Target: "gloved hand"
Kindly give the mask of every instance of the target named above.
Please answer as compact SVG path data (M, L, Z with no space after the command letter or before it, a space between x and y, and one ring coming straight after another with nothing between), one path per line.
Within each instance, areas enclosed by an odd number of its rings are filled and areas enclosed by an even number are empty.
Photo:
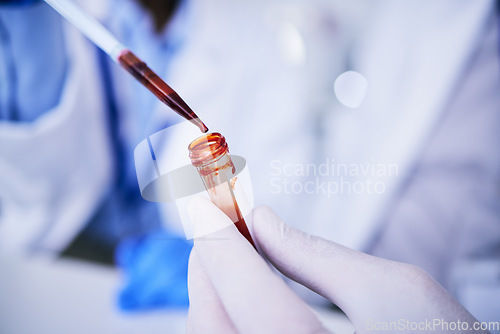
M142 237L135 237L124 240L117 248L115 255L117 264L123 271L125 278L125 284L120 292L118 300L119 307L123 310L130 311L167 307L183 308L188 306L187 277L188 258L192 247L192 243L182 238L163 232L155 232Z
M261 253L283 274L319 293L340 307L353 323L357 333L368 333L372 324L402 319L412 322L439 319L450 322L467 322L470 329L475 319L434 280L422 270L414 266L386 260L355 251L324 239L306 234L287 226L269 208L257 208L253 214L253 237ZM190 301L188 333L328 333L312 312L269 267L264 260L238 232L232 225L205 238L196 240L190 259L188 280ZM196 224L229 219L207 199L197 198L191 204L191 212ZM425 327L421 332L430 332Z

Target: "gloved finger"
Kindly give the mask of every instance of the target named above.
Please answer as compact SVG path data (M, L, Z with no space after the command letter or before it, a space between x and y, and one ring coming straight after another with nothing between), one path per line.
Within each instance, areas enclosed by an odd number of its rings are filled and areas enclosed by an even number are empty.
M228 315L239 332L244 333L323 333L327 332L317 318L302 300L298 298L278 276L273 273L266 263L255 250L237 230L233 224L223 229L213 233L206 238L196 239L194 248ZM191 204L191 211L195 225L205 222L223 221L230 219L206 198L197 198Z
M237 333L218 296L204 269L201 264L197 252L193 248L189 262L188 285L190 305L187 325L188 333L204 333L208 334L231 333Z
M355 251L330 241L304 233L286 225L268 208L260 208L253 211L253 230L256 243L271 262L285 275L321 294L341 307L357 329L365 328L367 319L376 319L382 321L393 321L410 317L416 320L431 319L437 315L450 321L461 319L473 323L473 317L460 305L434 280L424 271L414 266L387 260Z
M377 258L348 248L321 238L304 233L285 224L267 206L253 210L253 230L256 242L264 254L277 269L290 278L310 288L340 306L350 318L360 313L349 309L350 304L356 306L358 311L364 306L370 306L365 304L366 290L376 294L377 273L398 269L390 266L393 262Z

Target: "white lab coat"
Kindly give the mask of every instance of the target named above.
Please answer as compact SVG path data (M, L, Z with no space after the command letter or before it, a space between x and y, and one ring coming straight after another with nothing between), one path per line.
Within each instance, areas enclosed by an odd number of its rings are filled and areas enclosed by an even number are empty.
M495 31L491 21L493 1L380 1L377 12L370 11L356 47L351 54L351 66L367 78L369 87L365 102L358 110L348 110L333 102L333 81L342 70L346 44L343 39L342 8L323 2L281 1L243 4L228 0L192 1L192 24L183 47L170 64L168 81L193 108L212 130L224 133L232 153L246 157L252 178L256 203L271 205L285 221L302 229L359 249L368 249L387 257L395 256L387 245L398 244L397 239L421 228L419 222L399 224L413 217L413 212L405 210L396 220L394 212L403 207L405 185L418 183L414 171L450 106L457 83L470 66L469 60L477 51L487 29ZM1 126L1 169L14 171L0 175L0 199L2 206L0 237L21 246L44 240L41 236L50 224L66 226L49 248L59 249L81 228L108 188L111 164L102 111L99 81L92 70L96 67L90 45L79 37L72 37L71 42L82 46L81 55L73 55L75 77L69 77L62 102L71 101L29 126ZM326 159L365 165L373 161L398 165L398 176L373 176L385 183L385 192L375 195L340 194L329 198L320 193L273 191L274 165L321 163ZM43 145L58 153L65 146L67 161L49 158L35 148L41 135L28 131L45 122L48 142ZM437 263L416 250L415 258L401 256L399 260L419 263L432 272ZM176 119L172 112L157 102L151 128L167 119ZM115 68L115 81L131 99L129 75ZM480 240L486 232L493 238L498 232L498 214L488 230L477 226L475 240ZM290 182L306 182L311 180L311 175L280 175ZM89 156L73 154L82 137L88 140L81 150ZM495 93L489 91L487 108L496 110ZM79 132L83 123L93 130L90 139ZM55 130L64 119L67 123L64 136ZM497 85L491 77L489 82L477 78L477 85ZM141 29L147 34L147 25L134 31L141 41ZM20 156L16 145L26 145L25 154ZM458 181L454 175L445 174L451 185ZM391 225L406 227L391 235ZM64 164L71 161L79 174ZM27 192L26 183L31 179L39 182L29 182L32 190ZM32 164L23 163L28 155ZM474 93L475 86L465 88ZM421 239L420 249L427 247ZM443 218L437 214L431 221ZM20 220L27 228L20 228Z
M282 16L283 8L295 9L286 2L236 4L230 1L193 1L189 3L189 26L185 44L169 62L168 81L193 108L212 128L225 134L233 153L246 156L254 174L257 203L270 205L284 213L297 196L271 196L275 201L268 198L266 173L271 159L287 160L290 156L299 161L311 160L314 136L309 119L321 110L319 103L305 97L315 95L315 91L338 70L340 58L334 54L340 34L300 20L296 12ZM0 244L3 250L43 249L53 251L61 251L84 226L109 190L113 177L113 164L101 78L97 71L96 48L64 21L70 66L59 105L30 124L0 123L0 167L0 201L2 208L0 219ZM132 0L103 3L81 1L80 5L90 13L109 25L119 37L133 42L130 47L150 64L158 39L151 32L151 23L144 12ZM138 105L148 106L141 98L148 93L127 73L114 64L111 70L121 112L121 135L131 144L140 136L135 125ZM156 113L150 124L152 130L166 120L179 121L179 117L155 100ZM296 2L311 15L318 15L318 9L306 3ZM161 76L165 69L153 66ZM254 144L248 145L250 137Z
M49 253L56 252L64 248L89 219L108 190L111 181L112 153L108 139L104 103L99 75L96 71L96 52L92 45L75 30L67 24L65 32L70 61L66 82L63 89L59 105L31 123L0 123L0 252L35 251L45 250ZM38 78L42 86L44 78Z
M379 195L341 196L318 206L318 223L328 210L334 219L329 226L319 226L317 231L352 247L364 249L378 256L415 264L427 270L481 320L493 321L500 312L498 297L500 293L500 205L498 189L498 178L500 167L500 109L499 22L493 1L380 1L353 56L353 68L367 77L369 88L365 102L359 110L336 110L330 124L329 154L339 160L360 163L374 161L399 166L397 175L374 175L373 179L382 181L386 184L385 192Z
M427 110L427 133L414 144L412 168L405 184L401 185L394 200L381 216L381 229L369 248L373 254L391 259L412 263L424 268L449 290L480 320L493 322L500 312L500 199L498 189L498 179L500 168L500 103L499 21L494 8L495 2L486 1L472 2L452 2L453 7L442 2L437 6L434 27L430 24L432 17L425 11L429 31L421 41L420 64L413 65L416 83L405 88L411 91L407 104L399 109L425 116ZM420 124L414 121L399 130L407 135ZM438 17L448 15L446 21L439 23ZM398 94L406 95L405 89L401 89ZM415 16L419 13L416 8L411 11ZM426 52L422 45L428 45Z

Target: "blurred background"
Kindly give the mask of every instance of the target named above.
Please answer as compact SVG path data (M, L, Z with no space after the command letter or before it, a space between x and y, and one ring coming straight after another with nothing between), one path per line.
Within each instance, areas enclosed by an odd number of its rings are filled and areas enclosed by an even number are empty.
M224 134L232 153L245 157L251 175L255 204L271 206L284 221L300 229L378 256L417 265L429 272L480 321L500 321L500 90L498 1L488 0L349 0L237 0L94 0L76 2L104 25L173 87L212 130ZM182 120L42 1L0 1L0 302L0 333L127 333L184 332L187 307L187 262L192 244L184 237L175 204L146 202L140 195L135 168L133 149L147 137ZM347 321L319 297L294 285L296 292L316 307L324 319L339 332L353 332ZM165 138L165 153L176 143L174 137Z

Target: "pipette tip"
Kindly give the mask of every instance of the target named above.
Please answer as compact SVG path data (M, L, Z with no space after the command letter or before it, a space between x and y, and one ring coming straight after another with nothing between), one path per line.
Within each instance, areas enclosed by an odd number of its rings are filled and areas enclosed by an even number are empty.
M190 121L200 129L202 133L204 133L208 132L209 129L208 128L199 118L194 118L190 120Z

